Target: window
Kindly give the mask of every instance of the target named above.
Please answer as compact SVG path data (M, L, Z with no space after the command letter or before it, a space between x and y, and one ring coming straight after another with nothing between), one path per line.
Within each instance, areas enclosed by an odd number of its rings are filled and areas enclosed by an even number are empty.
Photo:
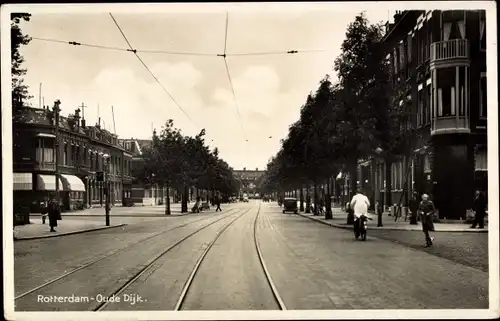
M424 119L423 117L424 125L430 124L429 123L431 122L432 110L432 88L430 82L426 87L426 92L427 96L424 113Z
M475 170L478 171L487 171L488 166L487 165L487 151L483 149L482 150L478 150L478 151L475 156Z
M424 173L428 173L431 172L430 159L428 154L427 153L424 157Z
M412 59L412 39L413 41L412 35L408 35L407 40L407 53L408 63L411 63Z
M459 87L457 95L458 95L457 107L457 111L458 115L463 116L465 115L465 98L466 100L465 91L465 90L466 68L467 67L459 67L458 73Z
M64 143L63 148L63 165L67 165L68 163L68 144L66 143Z
M37 140L36 153L36 160L38 163L45 164L52 164L55 162L54 141L53 139L45 138L40 138Z
M486 24L485 17L483 17L480 21L480 50L482 51L486 51ZM484 12L483 14L485 14Z
M486 73L481 73L480 83L479 90L480 96L479 113L479 117L482 118L487 118L487 80Z
M421 91L418 91L418 96L417 115L417 128L422 126L423 124L424 126L424 99L423 101L424 94L423 90L419 90Z

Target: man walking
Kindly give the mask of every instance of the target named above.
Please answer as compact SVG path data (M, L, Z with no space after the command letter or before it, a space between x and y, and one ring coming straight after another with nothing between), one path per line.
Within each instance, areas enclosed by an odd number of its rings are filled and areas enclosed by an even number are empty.
M367 215L370 204L368 197L363 194L362 193L360 188L358 186L357 193L353 197L350 203L350 206L354 213L354 230L356 239L360 238L359 237L359 222L360 222L359 218L363 215Z
M479 225L479 228L482 229L484 228L484 219L486 214L486 210L487 204L486 198L482 192L478 190L476 192L476 196L474 200L473 207L475 214L474 222L471 228L476 228L477 225Z
M220 195L217 195L215 199L216 205L217 205L216 212L219 211L221 211L220 205L221 203L221 199Z
M48 214L49 220L50 232L55 232L57 231L53 228L58 226L57 221L62 218L61 217L60 207L57 201L53 195L49 203Z
M429 196L426 194L422 194L422 201L420 202L418 210L421 217L422 227L425 236L426 242L426 248L432 246L434 238L429 236L429 231L434 231L433 215L436 209L435 208L433 202L429 200Z

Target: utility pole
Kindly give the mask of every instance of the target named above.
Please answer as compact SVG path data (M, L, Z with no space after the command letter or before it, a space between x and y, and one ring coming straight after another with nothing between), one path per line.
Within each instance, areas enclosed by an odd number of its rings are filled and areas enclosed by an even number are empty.
M55 156L55 167L56 189L56 201L59 207L60 196L59 193L59 160L60 150L59 148L60 144L59 129L59 125L60 101L56 100L54 103L53 111L54 115L55 135L55 147L56 151Z
M106 195L105 204L106 226L110 226L110 191L109 172L109 158L110 157L106 158L105 177L105 187L106 185L105 192L106 190L105 197Z
M41 96L42 90L42 83L40 83L39 88L39 104L38 108L42 108L42 94Z

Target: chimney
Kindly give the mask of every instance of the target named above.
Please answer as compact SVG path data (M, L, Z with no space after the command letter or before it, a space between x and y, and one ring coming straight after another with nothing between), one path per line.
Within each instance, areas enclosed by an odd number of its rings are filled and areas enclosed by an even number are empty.
M75 115L74 117L77 128L81 127L80 126L80 118L81 120L80 111L81 111L79 108L75 110Z
M258 171L258 168L256 168L256 171Z
M244 166L243 171L246 171L246 167L245 168Z

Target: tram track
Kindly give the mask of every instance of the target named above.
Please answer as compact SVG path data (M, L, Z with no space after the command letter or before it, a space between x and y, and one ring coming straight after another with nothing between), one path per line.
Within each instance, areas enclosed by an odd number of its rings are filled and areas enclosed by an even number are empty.
M162 231L141 239L116 250L114 250L79 266L71 270L37 286L16 296L14 300L18 300L43 289L76 273L94 265L97 263L130 249L145 242L162 236L170 232L204 221L215 218L213 216L208 216L200 219L182 224L166 230ZM193 235L209 226L210 226L224 219L229 217L240 209L234 208L229 210L232 213L224 213L224 216L199 229L189 235Z
M182 238L178 241L171 245L165 250L151 260L142 268L117 289L108 295L108 297L118 296L124 292L128 288L132 285L144 274L153 268L154 264L165 256L165 255L191 237L212 225L222 220L230 218L232 216L239 215L229 223L222 228L222 231L226 229L230 225L239 218L250 211L252 209L247 209L242 213L240 215L238 211L227 215L222 218L202 227ZM92 310L95 311L102 311L110 302L104 301ZM217 235L221 235L220 231ZM207 251L205 249L204 253Z
M206 256L223 233L240 218L247 212L245 212L232 220L221 229L203 251L191 272L182 290L174 309L176 311L181 311L194 279L200 268ZM253 239L259 262L263 270L265 278L272 291L273 297L280 310L286 310L286 307L273 281L265 263L257 236L257 232L258 220L261 208L261 203L259 207L253 223Z

